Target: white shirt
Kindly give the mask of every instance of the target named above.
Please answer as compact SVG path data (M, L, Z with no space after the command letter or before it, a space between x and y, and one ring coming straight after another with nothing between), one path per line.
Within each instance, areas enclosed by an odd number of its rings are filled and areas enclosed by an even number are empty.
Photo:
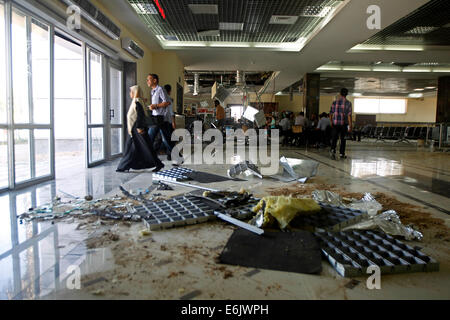
M290 121L288 118L283 118L279 123L279 124L282 128L285 131L289 130L291 126Z
M305 124L305 120L304 116L299 115L299 117L298 115L295 119L295 125L298 126L303 126L304 128Z
M317 128L321 130L322 131L326 131L326 128L329 126L331 126L331 122L329 118L325 117L324 117L319 120Z
M169 100L165 91L162 87L158 85L156 88L151 90L151 104L160 104L165 102L169 102L171 100ZM168 108L158 108L154 110L152 110L152 115L155 116L165 116L166 110Z

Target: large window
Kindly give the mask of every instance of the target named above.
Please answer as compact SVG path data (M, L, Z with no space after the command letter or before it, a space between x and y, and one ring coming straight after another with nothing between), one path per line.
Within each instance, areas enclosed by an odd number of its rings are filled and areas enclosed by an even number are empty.
M6 50L5 27L5 15L4 4L0 3L0 70L2 70L0 73L0 125L4 125L0 129L0 189L8 186L8 143L7 120L6 78L7 74L6 69L6 56L5 54Z
M235 118L234 119L236 122L240 120L242 118L244 111L244 107L241 105L228 105L229 108L230 106L231 112L231 118Z
M21 13L14 10L12 14L12 63L13 85L13 105L14 123L29 123L30 121L29 117L28 72L28 63L27 54L28 50L27 41L26 20L26 16Z
M34 20L32 20L31 28L32 58L32 81L33 111L33 119L35 124L50 124L50 48L49 44L50 39L49 32L49 27Z
M406 114L407 99L395 99L373 98L355 98L354 105L354 113L367 114Z
M14 8L12 12L11 36L12 64L13 123L11 131L14 135L14 159L15 183L20 183L51 176L51 131L50 70L50 27Z
M6 100L6 60L5 53L6 49L5 34L5 17L4 6L0 1L0 70L3 70L0 73L0 124L7 124L7 114L6 109L7 111Z

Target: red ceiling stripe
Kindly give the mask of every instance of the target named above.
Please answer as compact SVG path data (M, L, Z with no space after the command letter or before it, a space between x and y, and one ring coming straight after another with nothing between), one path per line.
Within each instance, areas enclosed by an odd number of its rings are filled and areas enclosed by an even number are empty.
M164 20L165 18L166 20L166 15L164 11L164 10L159 2L159 0L153 0L157 7L160 13Z

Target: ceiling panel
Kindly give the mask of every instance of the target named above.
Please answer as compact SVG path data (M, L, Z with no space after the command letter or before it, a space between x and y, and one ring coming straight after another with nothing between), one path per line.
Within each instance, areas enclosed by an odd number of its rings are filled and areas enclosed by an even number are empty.
M418 45L441 46L446 46L450 45L450 0L432 0L423 6L378 33L363 43L365 45Z
M139 10L140 7L154 6L154 0L126 0L131 4L142 20L155 36L176 36L179 41L187 42L198 41L241 42L279 43L294 42L311 34L315 29L327 16L323 14L332 14L331 8L337 8L343 0L282 0L278 1L268 0L158 0L165 12L166 20L158 14L150 14L145 11ZM243 31L229 30L220 30L220 37L199 36L197 31L218 30L220 22L229 23L244 23ZM212 14L193 14L188 4L201 4L218 5L218 15ZM295 24L270 24L270 19L274 15L299 16ZM310 17L311 13L320 13L316 16Z
M323 76L320 85L322 94L336 94L344 87L349 89L350 93L359 93L367 96L371 95L406 96L411 93L422 93L426 94L435 93L437 89L438 79L418 79L396 78L355 77L344 77L346 78L329 77Z

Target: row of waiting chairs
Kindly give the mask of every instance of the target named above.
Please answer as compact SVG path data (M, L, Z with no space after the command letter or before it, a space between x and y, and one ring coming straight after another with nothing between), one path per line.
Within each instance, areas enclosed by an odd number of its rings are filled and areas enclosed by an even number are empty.
M364 136L367 138L374 138L378 140L397 140L402 141L423 139L427 139L427 131L428 133L428 139L432 139L432 128L426 127L371 127L369 132Z

